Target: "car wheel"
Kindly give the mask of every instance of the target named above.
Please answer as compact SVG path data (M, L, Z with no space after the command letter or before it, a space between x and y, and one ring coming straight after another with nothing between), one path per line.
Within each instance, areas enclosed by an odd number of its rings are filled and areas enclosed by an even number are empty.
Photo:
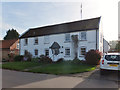
M100 69L100 75L105 75L105 70L104 69Z

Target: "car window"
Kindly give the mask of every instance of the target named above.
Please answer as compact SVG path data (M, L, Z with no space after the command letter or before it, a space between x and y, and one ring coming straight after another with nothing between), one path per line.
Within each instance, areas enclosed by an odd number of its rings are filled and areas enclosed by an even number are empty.
M105 55L105 59L109 61L120 61L120 55Z

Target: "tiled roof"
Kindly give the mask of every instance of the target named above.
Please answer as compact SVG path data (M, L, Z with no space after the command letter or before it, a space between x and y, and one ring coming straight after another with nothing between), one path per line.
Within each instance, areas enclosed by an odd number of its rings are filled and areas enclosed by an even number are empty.
M11 40L0 40L0 50L1 48L4 49L9 49L11 45L12 45L19 39L13 39Z
M21 36L20 38L25 38L32 37L41 36L54 34L67 33L80 31L84 31L96 29L100 29L99 28L100 17L95 18L89 19L77 21L66 23L65 23L54 25L47 26L35 28L30 29Z

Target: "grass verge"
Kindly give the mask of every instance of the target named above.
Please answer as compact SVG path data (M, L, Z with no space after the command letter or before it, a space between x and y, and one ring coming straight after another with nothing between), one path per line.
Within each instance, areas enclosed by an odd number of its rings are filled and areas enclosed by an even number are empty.
M50 64L44 67L44 66L36 68L29 70L29 72L39 73L54 74L58 75L61 74L72 74L84 72L95 70L96 66L92 66L84 64L74 64L70 63L72 64L66 63L56 63L58 64L54 63L56 64Z
M23 71L28 68L30 69L26 72L42 73L51 74L61 75L59 74L71 74L85 72L95 70L96 66L89 65L85 64L69 63L67 62L57 63L47 64L43 64L36 62L6 62L8 63L4 63L2 66L2 68L7 69L16 70ZM41 67L38 67L39 66Z
M37 66L42 65L40 63L34 62L7 62L3 64L2 63L2 68L6 69L15 70L24 71L24 69L25 69Z

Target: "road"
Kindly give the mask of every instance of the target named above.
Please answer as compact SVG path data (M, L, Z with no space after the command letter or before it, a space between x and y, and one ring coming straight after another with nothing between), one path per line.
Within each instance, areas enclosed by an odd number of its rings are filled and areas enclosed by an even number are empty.
M61 76L57 75L43 74L34 73L22 72L7 70L3 70L2 77L2 87L5 88L118 88L119 86L119 81L118 74L113 72L111 73L106 74L108 75L101 76L99 73L99 69L97 69L91 72L88 72L76 74L67 75Z

